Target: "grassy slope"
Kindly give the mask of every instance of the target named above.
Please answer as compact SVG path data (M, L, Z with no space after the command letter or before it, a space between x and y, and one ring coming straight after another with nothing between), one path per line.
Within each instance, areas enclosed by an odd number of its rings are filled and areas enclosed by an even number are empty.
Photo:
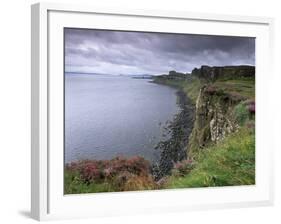
M96 192L94 193L103 192L110 192L114 191L114 187L109 183L108 182L100 183L93 183L87 184L80 179L79 176L80 176L79 173L70 171L65 169L64 180L65 180L64 189L64 193L67 194L89 193L91 193Z
M222 89L225 92L235 93L245 97L248 98L254 98L255 96L255 80L253 79L235 79L231 80L219 80L214 83L214 87L215 86Z
M243 185L250 185L255 183L255 142L254 131L244 126L240 131L229 136L223 141L214 146L207 148L199 154L198 159L196 162L195 167L189 174L182 176L175 175L170 177L166 185L167 188L203 187L212 186L220 186Z
M221 89L225 92L237 94L249 99L255 97L255 80L251 78L244 78L242 79L241 79L218 80L211 84L219 89ZM200 89L204 83L197 78L191 78L193 79L182 81L184 80L176 80L168 79L156 78L155 82L158 83L167 85L182 89L188 96L192 101L195 104Z

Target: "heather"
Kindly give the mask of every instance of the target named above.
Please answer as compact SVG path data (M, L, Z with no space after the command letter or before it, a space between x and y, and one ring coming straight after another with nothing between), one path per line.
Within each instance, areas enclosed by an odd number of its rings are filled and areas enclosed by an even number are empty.
M122 157L117 157L110 160L86 160L75 162L70 163L65 166L65 194L83 193L98 192L121 191L145 190L149 190L157 188L150 173L150 164L148 161L141 157L126 158Z

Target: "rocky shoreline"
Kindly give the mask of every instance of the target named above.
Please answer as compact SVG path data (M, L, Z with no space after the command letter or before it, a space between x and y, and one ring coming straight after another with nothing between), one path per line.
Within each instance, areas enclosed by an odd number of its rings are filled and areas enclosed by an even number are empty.
M183 160L187 159L188 145L189 137L193 129L194 118L194 114L195 108L191 101L185 93L178 87L177 96L177 102L180 108L180 113L176 114L173 120L169 122L165 128L167 133L170 137L166 140L159 142L155 149L160 151L160 160L152 165L152 174L155 180L159 180L164 177L171 174L171 171L176 163Z

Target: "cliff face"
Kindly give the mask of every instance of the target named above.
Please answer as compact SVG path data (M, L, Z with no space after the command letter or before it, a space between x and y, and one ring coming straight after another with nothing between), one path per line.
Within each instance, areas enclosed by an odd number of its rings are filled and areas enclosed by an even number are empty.
M245 65L241 66L232 66L218 67L202 66L198 70L198 68L193 69L192 74L193 75L201 79L203 79L207 81L211 81L213 82L219 79L226 79L235 77L236 78L243 78L252 77L255 73L255 67L253 66L248 66Z
M239 126L234 114L234 108L241 102L250 98L244 94L248 92L245 79L250 79L254 82L254 67L248 66L224 67L213 67L203 66L199 69L193 70L192 75L196 76L203 81L204 85L200 89L196 102L194 127L190 137L188 152L189 157L193 157L201 149L210 143L216 143L222 140L229 134L238 130ZM237 81L235 84L235 88L233 87L233 81ZM229 80L227 81L220 81L222 80ZM228 82L230 79L232 82ZM239 90L239 85L241 86Z
M189 154L192 155L194 151L204 147L207 143L211 142L215 143L225 138L226 135L238 129L238 125L235 120L233 114L233 107L240 102L243 98L235 98L227 94L215 89L210 86L203 86L200 90L196 103L196 110L195 115L194 128L190 137L191 138L190 145L190 150Z

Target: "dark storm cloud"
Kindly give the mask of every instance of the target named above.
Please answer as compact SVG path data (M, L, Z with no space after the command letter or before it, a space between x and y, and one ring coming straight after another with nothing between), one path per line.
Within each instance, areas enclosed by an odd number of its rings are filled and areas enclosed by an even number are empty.
M219 66L228 65L255 64L255 38L241 37L213 36L203 35L171 34L132 32L104 31L100 30L74 29L65 29L65 53L66 71L91 72L113 74L159 74L166 73L170 70L175 70L183 72L189 72L194 68L202 65Z

